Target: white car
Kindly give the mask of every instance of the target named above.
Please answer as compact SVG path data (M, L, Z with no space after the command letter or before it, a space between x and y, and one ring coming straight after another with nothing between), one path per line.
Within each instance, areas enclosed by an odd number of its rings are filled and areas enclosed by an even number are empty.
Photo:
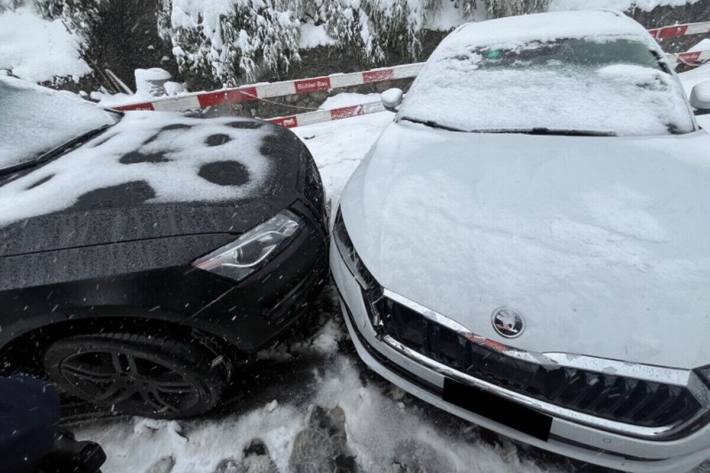
M680 84L657 43L640 25L618 12L598 11L549 13L466 24L445 38L429 59L388 126L346 186L334 226L330 260L347 324L360 357L376 372L417 397L482 426L534 446L607 467L644 473L687 471L710 457L710 136L698 127ZM693 97L696 109L708 109L708 86L701 84ZM396 106L401 94L394 92L383 97L390 107Z

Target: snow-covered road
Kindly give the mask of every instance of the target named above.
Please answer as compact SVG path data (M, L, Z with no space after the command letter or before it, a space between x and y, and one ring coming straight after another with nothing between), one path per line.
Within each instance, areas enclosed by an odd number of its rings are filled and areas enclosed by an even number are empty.
M134 418L98 422L75 427L79 438L99 441L109 456L103 472L159 473L356 472L390 473L489 472L597 472L605 471L513 442L480 429L413 398L373 374L359 361L346 335L332 294L326 293L314 319L325 324L305 341L298 333L276 348L262 353L242 383L248 393L206 419L179 422L157 421ZM299 128L295 130L315 156L330 201L336 203L347 179L392 117L390 112L376 114ZM703 76L710 78L710 65L689 74L688 80L697 81ZM700 123L710 128L710 116L705 116ZM353 96L336 100L340 103L358 99Z

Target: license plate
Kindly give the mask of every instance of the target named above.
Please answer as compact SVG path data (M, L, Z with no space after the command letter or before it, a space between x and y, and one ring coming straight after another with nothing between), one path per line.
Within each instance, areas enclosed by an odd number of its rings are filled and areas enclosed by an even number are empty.
M444 379L443 399L448 402L464 409L542 440L547 441L549 437L552 421L552 417L546 415L478 388L447 378Z

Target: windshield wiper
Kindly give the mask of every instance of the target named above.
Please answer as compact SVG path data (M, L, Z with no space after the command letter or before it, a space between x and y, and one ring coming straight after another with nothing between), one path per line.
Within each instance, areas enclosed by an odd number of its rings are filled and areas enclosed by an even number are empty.
M474 133L489 133L512 134L548 135L573 136L598 136L602 137L607 136L617 136L616 133L609 131L585 130L569 129L553 129L545 127L532 127L534 128L522 129L484 129L470 130Z
M442 129L450 131L461 132L466 132L467 130L461 129L440 124L434 121L430 120L422 120L414 118L408 117L401 117L400 120L404 120L425 125L430 127Z
M440 124L431 120L423 120L410 117L401 117L400 120L404 120L425 125L430 127L442 129L450 131L474 133L509 134L551 135L568 136L597 136L604 137L617 136L616 133L609 131L566 129L555 129L544 127L523 128L501 129L479 129L467 130Z
M4 168L0 168L0 175L4 175L14 173L29 168L34 167L42 163L44 163L70 150L75 147L88 141L115 124L108 124L92 130L91 130L72 139L59 146L37 156L37 157L21 163Z

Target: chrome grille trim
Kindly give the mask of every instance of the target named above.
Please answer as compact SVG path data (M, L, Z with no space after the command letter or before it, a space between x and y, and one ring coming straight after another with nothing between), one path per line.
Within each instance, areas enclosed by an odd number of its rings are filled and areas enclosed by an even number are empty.
M654 366L593 357L582 355L552 352L538 353L518 349L478 335L472 332L459 323L441 314L390 290L385 288L383 292L384 297L388 298L413 310L428 319L455 331L470 341L497 351L504 355L542 365L574 368L606 374L612 374L625 377L686 387L695 375L691 370Z
M390 335L379 332L378 338L394 350L416 362L440 374L488 391L500 396L553 416L606 431L649 440L662 440L669 437L674 437L707 420L710 410L710 396L707 388L693 371L649 365L642 365L581 355L572 355L561 353L533 353L517 349L475 334L457 322L405 297L383 288L382 296L402 305L421 315L428 320L441 325L459 334L471 342L496 351L503 355L546 366L580 369L606 374L604 370L613 369L613 375L683 387L687 388L698 401L701 407L693 417L680 423L656 427L641 426L607 419L570 409L522 394L461 372L427 356L401 343Z

